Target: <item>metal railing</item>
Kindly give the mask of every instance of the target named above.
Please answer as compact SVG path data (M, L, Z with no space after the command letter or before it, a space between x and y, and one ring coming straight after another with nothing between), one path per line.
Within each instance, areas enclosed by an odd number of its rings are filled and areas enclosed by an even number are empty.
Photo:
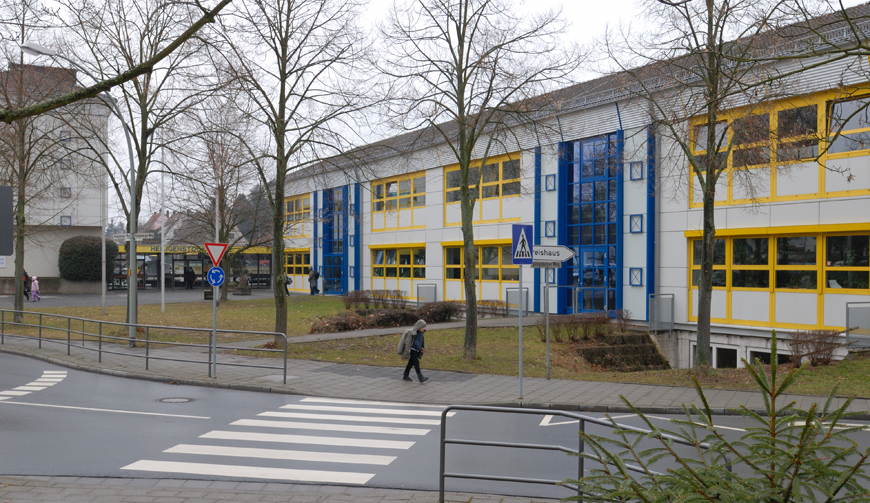
M441 416L439 491L439 503L444 503L445 478L453 478L563 486L577 491L579 497L583 495L580 487L557 480L507 476L502 476L449 472L446 471L446 445L450 444L555 451L578 455L578 480L583 479L584 469L584 458L578 454L584 451L584 442L580 436L577 449L558 445L470 440L466 439L446 438L447 418L449 412L459 410L483 412L561 416L579 421L578 434L585 433L587 423L613 428L614 423L606 419L601 419L567 411L505 407L461 405L451 405L444 409ZM710 447L707 443L694 444L668 434L662 434L661 437L679 444L706 450ZM660 475L660 473L629 464L625 464L627 469L638 473ZM643 433L650 433L646 429L616 423L616 427L622 430ZM731 465L726 463L726 468L731 472Z
M126 333L121 337L104 334L103 326L128 328L135 325L127 323L96 320L46 313L0 309L0 344L5 344L5 337L34 340L38 340L38 348L42 349L43 342L67 345L67 355L71 355L71 347L97 353L99 363L104 353L145 359L145 369L149 370L150 360L158 360L208 364L209 377L217 377L212 374L212 351L208 351L208 361L151 355L151 345L184 347L188 348L212 348L230 350L241 350L268 353L283 353L282 366L274 366L226 361L218 363L216 351L214 355L215 370L217 365L256 368L279 369L283 370L283 384L287 382L287 337L284 333L217 329L216 333L254 335L283 338L283 349L252 348L223 345L210 345L211 338L215 330L211 328L198 328L135 324L136 330L144 329L144 339L137 339L136 343L144 343L145 355L103 348L103 341L127 345L130 341ZM151 330L168 330L206 334L210 343L202 344L150 340ZM14 327L26 327L38 329L37 336L6 333L7 325ZM38 316L38 324L14 321L16 313L24 316ZM42 323L45 319L66 320L66 326L55 326ZM49 333L53 331L65 333L66 339L43 336L44 331ZM86 324L97 324L96 333L85 331ZM96 342L96 347L85 345L88 338ZM81 329L72 325L81 321ZM6 320L8 314L13 321Z

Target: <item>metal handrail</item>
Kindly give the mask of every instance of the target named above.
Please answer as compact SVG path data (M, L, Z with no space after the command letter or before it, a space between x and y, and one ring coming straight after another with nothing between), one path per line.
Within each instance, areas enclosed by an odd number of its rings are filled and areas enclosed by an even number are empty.
M446 472L446 445L449 444L559 451L578 455L578 480L583 479L584 467L584 458L578 454L584 452L584 442L580 436L578 450L559 445L534 444L507 442L484 441L450 438L446 438L446 433L448 412L456 410L519 414L551 415L564 417L580 421L578 434L584 434L587 423L610 427L616 427L622 430L643 433L650 433L646 429L625 425L607 420L570 412L557 410L486 406L460 405L451 405L442 410L441 421L439 490L439 503L444 503L445 478L454 478L512 482L551 485L560 485L576 490L579 496L583 496L580 487L557 480L518 477ZM699 447L706 450L711 446L707 443L695 444L669 434L661 434L661 438L680 444L693 447ZM657 472L646 470L638 466L628 464L624 466L629 470L639 473L661 475Z
M216 349L237 350L241 349L266 353L283 353L283 366L275 366L227 362L219 363L224 366L279 369L283 369L283 384L287 383L287 337L284 333L222 329L149 325L97 320L47 313L0 309L0 344L5 344L5 336L23 339L33 339L33 336L6 333L6 325L38 328L38 346L41 350L43 341L50 343L63 344L67 346L67 355L71 354L71 347L98 352L98 362L102 362L102 354L105 353L145 359L145 369L148 370L150 359L191 363L208 363L209 377L216 377L211 375L212 354L210 350L208 361L156 356L150 355L150 346L154 344L174 346L211 348L210 344L185 343L166 341L150 341L150 329L190 331L195 332L206 332L210 338L214 332L223 333L257 335L283 337L283 349L243 348L225 345L214 345ZM120 337L103 334L103 325L127 327L145 328L145 343L145 355L103 349L103 340L130 343L128 336ZM5 321L6 312L16 314L38 316L38 325L13 321ZM66 328L57 327L43 324L43 316L67 321ZM43 329L66 332L66 340L43 337ZM97 334L85 331L85 323L93 323L98 325ZM97 338L97 348L85 346L86 337ZM72 328L72 321L82 321L82 330ZM74 334L81 337L81 344L71 338ZM215 353L215 368L218 363Z

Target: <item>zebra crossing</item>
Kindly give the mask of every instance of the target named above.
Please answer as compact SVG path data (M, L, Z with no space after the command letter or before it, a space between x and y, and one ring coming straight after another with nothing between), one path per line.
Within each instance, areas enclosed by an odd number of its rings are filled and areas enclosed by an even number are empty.
M40 391L59 383L65 379L67 375L67 371L43 371L43 375L34 381L22 386L16 387L10 390L4 390L0 391L0 401L6 400L27 395L35 391Z
M251 418L240 419L230 423L226 429L213 430L199 436L196 442L177 445L163 451L160 459L143 459L122 467L121 470L295 482L364 485L376 475L378 470L389 466L438 426L443 407L437 406L308 397L297 403L283 405L277 410L264 411Z

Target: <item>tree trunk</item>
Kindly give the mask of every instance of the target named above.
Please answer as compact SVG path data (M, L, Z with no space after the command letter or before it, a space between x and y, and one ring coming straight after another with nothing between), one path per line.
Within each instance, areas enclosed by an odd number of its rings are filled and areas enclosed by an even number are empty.
M284 275L283 271L284 257L284 216L283 212L285 193L284 189L286 166L286 159L279 159L276 180L275 195L272 207L272 223L273 243L271 261L272 286L275 305L275 332L287 334L287 302L284 287ZM283 347L284 339L275 335L275 344ZM278 149L284 149L282 144Z
M710 335L712 292L712 281L714 258L715 231L714 208L716 179L708 173L706 180L706 188L703 199L703 222L701 260L701 271L698 288L699 293L698 308L697 343L694 364L696 368L710 367L712 360L710 350Z
M474 242L473 225L473 213L474 205L470 198L468 183L463 183L461 189L461 226L463 237L463 247L464 263L463 280L466 302L466 331L464 340L463 359L472 362L476 357L477 324L475 267L476 247Z
M23 315L21 312L24 308L24 293L25 285L23 280L25 251L25 226L26 222L25 211L25 203L26 185L23 173L23 164L19 164L17 184L17 193L15 212L15 225L14 236L15 258L15 281L16 289L14 297L14 321L20 324L23 320Z

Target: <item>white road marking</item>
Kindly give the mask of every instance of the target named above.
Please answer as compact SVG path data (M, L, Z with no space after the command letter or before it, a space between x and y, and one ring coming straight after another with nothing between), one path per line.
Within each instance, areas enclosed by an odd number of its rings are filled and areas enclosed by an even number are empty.
M209 419L211 417L187 415L182 415L159 413L132 411L105 409L68 406L19 402L4 402L7 404L11 404L33 406L78 410L98 412L106 412L139 415L156 416L181 418L202 419ZM27 394L30 392L19 392L23 394ZM9 393L11 392L0 392L0 394Z
M426 429L420 429L351 425L343 425L279 421L251 420L239 420L230 424L234 426L251 426L296 429L304 429L326 431L336 431L362 433L392 434L395 435L425 435L432 430Z
M43 375L48 375L60 377L61 376L65 377L67 375L67 371L45 371L44 370Z
M31 393L28 391L0 391L0 395L15 396L21 396L26 395Z
M554 415L545 415L538 426L549 426L569 424L575 423L579 423L579 420L572 420L556 422L551 422Z
M432 408L442 410L446 408L445 406L433 405L427 405L396 402L384 402L344 399L337 399L313 397L307 397L301 400L302 402L323 403L340 404L363 405L379 405L405 407L420 408Z
M56 382L50 381L44 381L39 380L26 384L29 386L42 386L47 387L52 386L56 384Z
M326 437L303 435L270 434L262 433L225 431L215 430L202 435L198 438L281 443L293 443L315 445L370 448L393 449L407 450L416 443L412 441L401 441L366 439Z
M6 396L0 396L0 401L5 400L7 400L11 398L12 397Z
M377 465L388 465L395 460L396 456L371 455L332 453L275 449L248 448L202 445L180 444L162 452L169 453L204 455L272 459L299 461Z
M13 389L13 390L24 391L39 391L45 389L45 387L37 386L29 386L25 385L27 386L21 386L14 388Z
M281 480L318 483L353 484L362 485L372 478L375 474L348 472L339 472L244 466L238 465L224 465L197 463L175 462L166 462L147 460L141 460L121 468L123 470L132 470L154 472L180 473L198 475L221 476L239 478L248 478Z
M259 416L300 419L317 420L360 422L387 423L392 424L422 425L437 426L441 424L440 420L408 418L393 418L340 415L317 414L282 412L264 412L257 415Z
M436 411L412 410L388 409L354 407L341 407L327 406L305 405L288 404L281 407L281 409L309 410L313 411L332 412L348 412L359 413L382 414L406 415L421 416L440 417L442 412ZM447 414L450 418L455 414L455 410Z

